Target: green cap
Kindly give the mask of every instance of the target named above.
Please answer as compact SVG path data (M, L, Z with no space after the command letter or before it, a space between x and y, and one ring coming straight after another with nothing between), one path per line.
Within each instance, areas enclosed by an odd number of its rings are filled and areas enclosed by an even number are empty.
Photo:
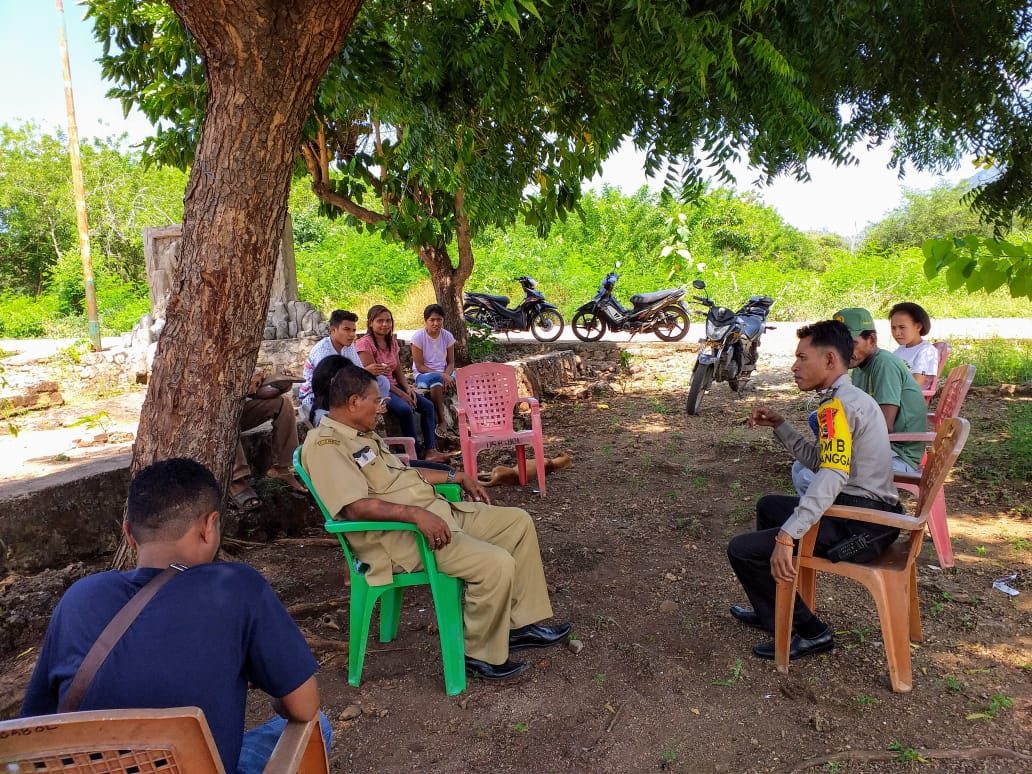
M845 308L836 313L833 317L834 320L844 323L849 329L851 334L855 340L863 331L874 331L876 330L871 313L865 309L861 308Z

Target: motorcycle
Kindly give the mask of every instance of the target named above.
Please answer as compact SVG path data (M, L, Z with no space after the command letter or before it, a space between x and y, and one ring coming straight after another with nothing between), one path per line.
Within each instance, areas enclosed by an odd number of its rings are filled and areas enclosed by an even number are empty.
M510 297L476 292L464 292L463 314L467 323L486 327L494 332L529 331L540 342L552 342L559 338L564 328L565 322L557 307L545 301L544 295L538 290L536 281L527 275L517 278L526 295L517 308L509 308Z
M682 301L687 292L684 288L677 288L630 296L632 308L628 309L622 306L613 295L615 285L621 275L614 271L606 274L594 298L577 309L571 323L574 334L580 340L590 342L600 340L607 330L637 333L653 333L663 341L680 341L687 334L690 323L688 310ZM615 269L621 265L617 262Z
M738 392L751 376L757 364L760 338L763 333L775 327L765 325L773 300L770 296L753 296L736 312L716 304L710 298L703 296L692 296L707 308L704 339L700 339L700 350L693 372L687 400L687 413L692 416L698 414L703 394L713 382L727 381L733 391ZM705 290L705 282L696 279L692 284L698 290Z

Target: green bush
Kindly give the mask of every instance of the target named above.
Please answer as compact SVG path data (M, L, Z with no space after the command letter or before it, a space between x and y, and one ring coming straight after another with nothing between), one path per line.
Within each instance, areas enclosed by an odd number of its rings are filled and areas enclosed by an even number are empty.
M32 338L52 335L51 321L57 316L59 301L55 296L48 294L33 297L8 292L0 295L0 336L11 338Z

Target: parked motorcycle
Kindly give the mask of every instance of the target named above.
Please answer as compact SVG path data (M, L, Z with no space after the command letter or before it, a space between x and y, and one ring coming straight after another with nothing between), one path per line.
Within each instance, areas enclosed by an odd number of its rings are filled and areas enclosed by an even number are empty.
M713 382L727 381L731 389L738 392L756 368L761 334L775 327L765 325L773 300L770 296L753 296L736 312L716 304L710 298L703 296L692 297L708 308L705 326L705 338L700 340L700 351L694 368L687 400L687 413L692 416L698 414L703 394ZM698 290L705 290L705 282L696 279L692 285Z
M530 331L539 342L552 342L559 338L565 325L562 315L554 305L546 302L543 294L537 290L537 282L528 275L517 278L526 295L517 308L509 308L510 297L476 292L465 292L463 311L466 323L484 326L495 332Z
M612 293L620 275L615 271L606 274L594 298L577 309L571 323L575 336L582 341L590 342L600 340L607 330L637 333L653 333L663 341L679 341L686 335L690 324L689 313L682 301L687 292L682 287L631 296L632 309L624 308Z

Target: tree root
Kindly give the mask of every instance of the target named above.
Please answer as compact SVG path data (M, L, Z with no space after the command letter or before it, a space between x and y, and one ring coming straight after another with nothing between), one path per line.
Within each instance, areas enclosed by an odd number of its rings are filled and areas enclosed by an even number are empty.
M1000 758L1016 760L1032 761L1032 757L1010 749L995 747L982 747L965 749L930 749L917 751L922 758L929 759L981 760L991 758ZM802 771L834 761L893 761L899 758L899 752L863 750L846 750L809 759L789 766L780 770L781 774L789 774Z
M333 610L341 607L342 601L334 599L319 602L303 603L299 603L287 608L288 614L295 619L309 617L313 615Z

